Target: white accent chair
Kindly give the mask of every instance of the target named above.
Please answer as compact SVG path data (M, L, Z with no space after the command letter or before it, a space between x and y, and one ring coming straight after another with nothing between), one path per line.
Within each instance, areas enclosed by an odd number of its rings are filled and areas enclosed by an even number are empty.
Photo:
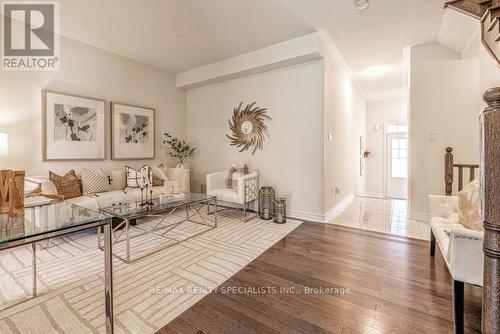
M255 217L254 215L247 220L247 212L249 209L249 204L257 199L258 189L259 184L258 181L258 173L255 171L251 171L245 175L241 175L237 173L233 174L233 187L229 187L226 183L228 175L228 171L221 171L206 175L206 189L207 195L216 196L218 202L224 202L238 206L243 206L243 221L245 222Z
M483 266L484 262L483 247L484 232L476 231L467 228L458 222L458 196L451 196L428 195L429 210L431 218L430 222L431 232L431 242L430 255L434 257L436 241L439 247L453 280L453 307L454 315L455 333L463 333L464 283L480 286L483 286Z

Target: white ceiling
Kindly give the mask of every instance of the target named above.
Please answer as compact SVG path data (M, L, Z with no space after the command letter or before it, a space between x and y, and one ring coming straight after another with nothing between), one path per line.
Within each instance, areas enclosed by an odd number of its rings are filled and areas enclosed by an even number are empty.
M403 80L402 68L403 58L403 47L436 41L444 15L443 0L371 0L368 10L360 11L354 9L352 0L114 0L61 0L61 34L106 50L176 73L218 61L322 29L327 31L350 67L354 77L368 97L394 93L401 91ZM377 65L388 65L393 67L393 71L378 77L367 77L362 74L363 69Z

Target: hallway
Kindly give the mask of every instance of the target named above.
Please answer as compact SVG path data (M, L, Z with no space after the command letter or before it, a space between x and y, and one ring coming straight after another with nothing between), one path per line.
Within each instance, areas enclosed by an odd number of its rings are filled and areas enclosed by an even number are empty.
M350 227L401 236L424 240L430 240L430 228L428 222L414 220L408 218L407 205L407 200L391 199L382 199L363 197L356 197L340 216L334 219L331 223Z

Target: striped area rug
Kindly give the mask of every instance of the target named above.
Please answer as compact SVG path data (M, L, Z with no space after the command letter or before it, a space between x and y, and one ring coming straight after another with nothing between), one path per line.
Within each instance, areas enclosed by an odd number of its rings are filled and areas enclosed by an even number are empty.
M237 211L231 210L219 214L219 227L212 229L191 223L184 223L168 232L168 236L179 241L206 229L204 233L181 243L145 257L127 265L120 260L114 259L114 309L116 333L154 333L202 298L208 292L222 283L302 223L289 219L284 226L257 219L245 223L241 222ZM97 249L96 232L90 231L59 238L38 246L37 259L39 297L26 300L31 292L31 247L18 248L0 252L0 333L105 333L103 267L103 252ZM146 234L133 239L132 248L133 259L167 241ZM124 255L124 245L120 243L114 249L115 254ZM142 226L155 226L156 220L140 222ZM181 217L172 216L171 223Z

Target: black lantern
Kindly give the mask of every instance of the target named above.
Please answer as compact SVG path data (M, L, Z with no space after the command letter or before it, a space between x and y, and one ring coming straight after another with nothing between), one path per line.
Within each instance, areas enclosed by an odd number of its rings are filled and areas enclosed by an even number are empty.
M274 204L274 223L281 224L282 224L286 223L286 198L280 197L275 199Z
M270 220L273 218L274 208L275 192L273 188L269 186L265 186L260 188L258 196L259 203L259 207L258 212L260 218L264 220Z

